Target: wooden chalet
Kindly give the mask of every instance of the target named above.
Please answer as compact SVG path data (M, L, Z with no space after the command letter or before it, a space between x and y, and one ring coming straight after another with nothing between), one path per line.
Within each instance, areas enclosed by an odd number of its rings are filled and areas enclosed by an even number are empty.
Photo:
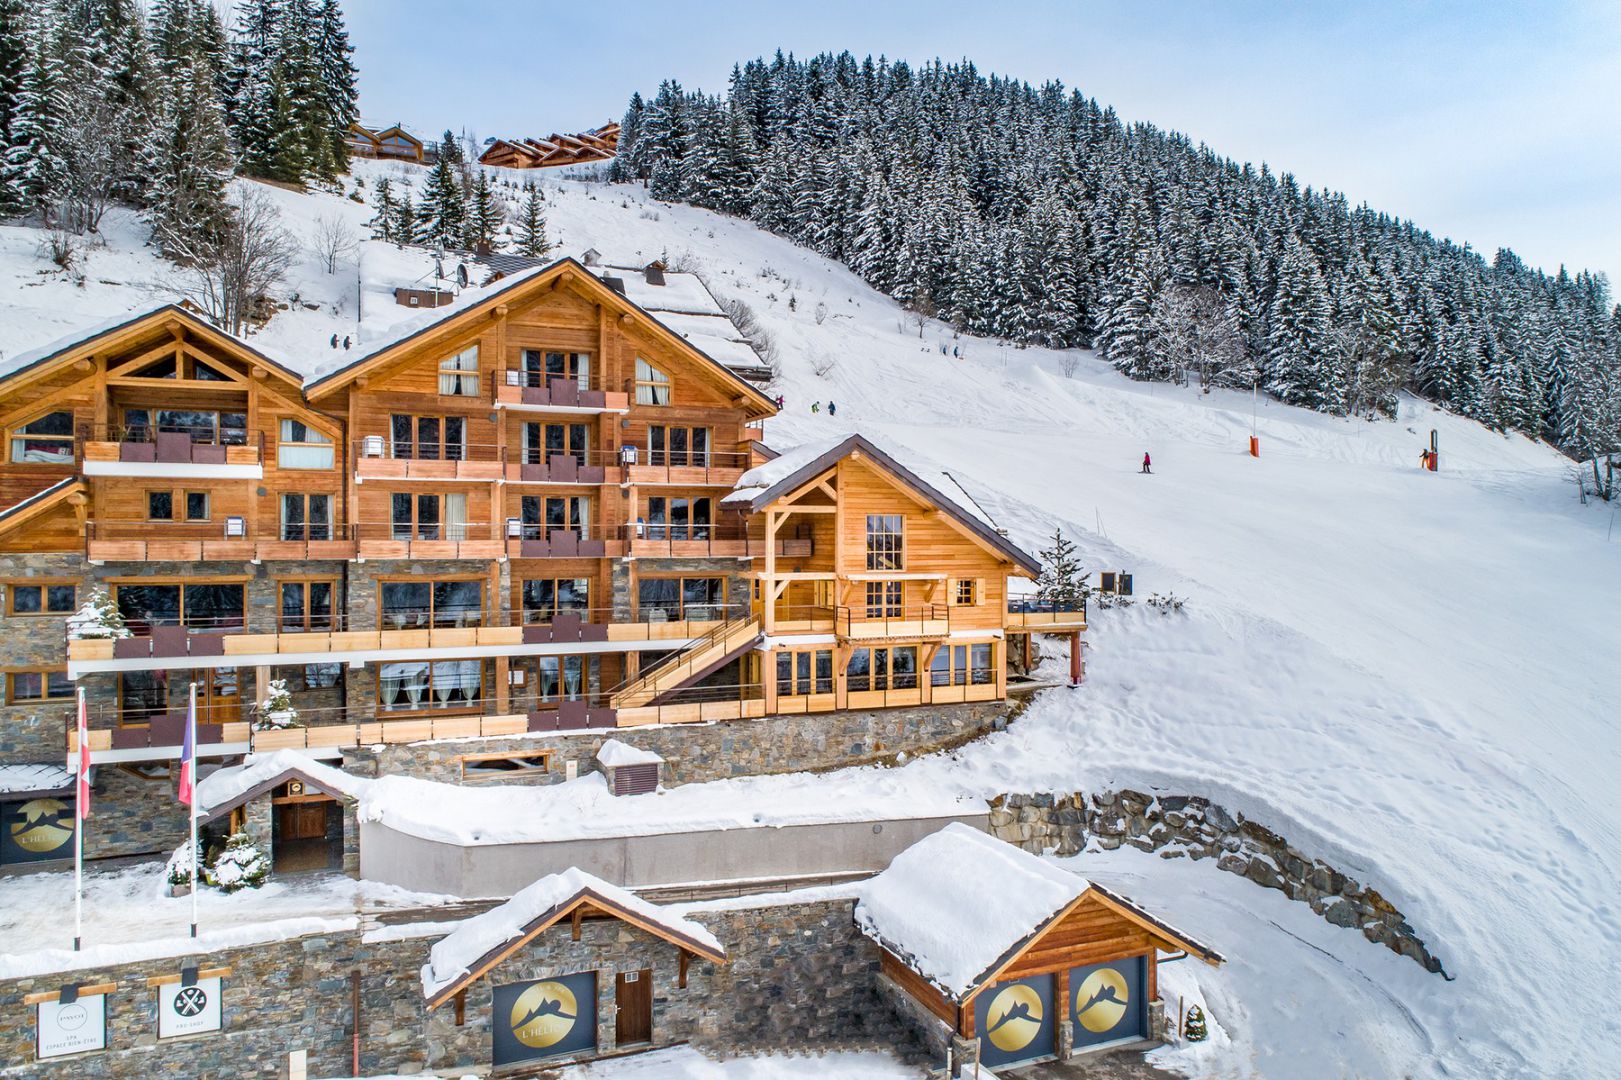
M1157 1038L1157 971L1161 953L1191 956L1215 966L1224 961L1220 955L1121 896L1045 860L962 824L954 824L910 847L864 887L854 915L860 929L882 947L881 972L960 1042L977 1043L977 1061L994 1068Z
M352 155L367 158L401 160L422 164L427 160L424 143L398 124L373 131L355 122L344 135L344 142Z
M620 125L614 121L596 129L571 135L552 134L545 139L498 139L493 141L480 157L480 162L486 165L518 169L546 168L608 160L616 156Z

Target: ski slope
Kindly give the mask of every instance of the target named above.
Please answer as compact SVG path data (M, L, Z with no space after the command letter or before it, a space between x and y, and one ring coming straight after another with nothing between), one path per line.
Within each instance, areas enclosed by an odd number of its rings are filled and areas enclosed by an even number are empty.
M1606 992L1621 979L1621 822L1615 717L1621 710L1621 530L1611 539L1612 508L1578 503L1561 456L1520 436L1500 436L1409 399L1394 423L1335 419L1227 393L1130 383L1086 353L1066 378L1064 354L954 336L945 325L917 322L838 266L733 219L649 201L641 190L542 175L551 232L564 255L595 247L616 264L665 257L703 272L717 293L747 301L776 338L787 408L766 430L779 447L860 430L912 463L948 471L1014 539L1034 552L1062 525L1089 568L1133 571L1139 594L1171 590L1190 599L1184 614L1163 616L1143 607L1095 613L1085 688L1044 692L1009 730L957 752L896 767L710 784L715 799L767 803L788 791L837 801L861 792L923 799L1126 786L1204 795L1262 821L1303 849L1377 888L1404 912L1455 980L1449 982L1210 864L1118 853L1085 853L1068 865L1139 897L1234 959L1222 970L1175 964L1178 993L1201 993L1222 1039L1196 1053L1173 1050L1166 1063L1208 1076L1610 1076L1621 1044ZM175 278L115 222L108 249L90 254L83 288L44 274L29 229L0 228L0 348L9 354L162 294ZM334 334L379 335L402 316L385 291L425 261L368 243L361 264L328 276L311 256L288 285L301 298L255 339L315 365ZM337 196L273 192L293 229L309 235L322 214L364 222L371 210ZM1432 427L1440 435L1441 472L1417 469ZM405 174L408 167L362 163L358 176ZM1263 456L1245 456L1253 408ZM1153 453L1154 475L1137 473L1144 450Z

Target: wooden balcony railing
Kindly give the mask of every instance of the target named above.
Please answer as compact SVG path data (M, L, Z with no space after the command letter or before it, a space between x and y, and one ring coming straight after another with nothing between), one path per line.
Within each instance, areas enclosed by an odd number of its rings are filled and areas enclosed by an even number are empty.
M263 466L265 434L237 429L179 428L163 425L81 425L78 431L85 462L95 462L152 465L143 475L161 475L160 465L182 466L222 465Z
M1008 630L1039 632L1061 632L1084 631L1087 627L1087 612L1084 600L1078 603L1056 604L1027 600L1009 600L1004 625Z
M549 376L505 369L491 373L491 399L496 408L513 408L583 412L625 412L629 411L630 397L628 393L609 390L595 381L562 376Z
M835 611L835 634L851 640L882 640L886 639L943 637L950 633L950 608L944 604L933 603L912 607L875 609L862 606L840 606Z
M325 524L284 526L268 535L256 535L243 516L229 515L207 522L91 521L86 525L86 559L99 562L318 560L349 560L356 556L356 544L346 526Z

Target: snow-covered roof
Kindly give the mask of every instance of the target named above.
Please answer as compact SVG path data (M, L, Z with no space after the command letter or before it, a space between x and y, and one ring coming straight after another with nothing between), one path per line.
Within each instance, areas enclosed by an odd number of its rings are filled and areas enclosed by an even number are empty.
M270 753L250 755L243 764L219 769L200 780L197 786L199 812L210 816L234 807L257 792L279 784L291 774L330 794L358 798L374 781L348 773L293 750L279 750Z
M620 278L623 282L626 297L647 311L702 315L726 315L719 303L696 274L667 269L663 271L663 285L650 284L647 280L645 267L610 264L594 266L599 276Z
M778 456L743 473L734 486L734 490L723 498L723 505L745 504L838 448L848 437L843 436L810 442L788 449L772 448L778 450Z
M704 927L575 867L537 880L497 907L468 919L431 947L429 959L420 972L424 997L433 1005L449 997L462 984L480 976L483 967L491 966L507 948L555 923L583 902L633 922L685 948L720 963L725 959L725 950L717 938Z
M71 787L74 775L63 766L52 764L0 764L0 794L14 794L26 792L52 792Z
M965 824L953 823L904 850L888 867L862 886L854 914L859 927L931 982L960 1000L1011 950L1089 889L1089 881Z
M599 749L596 755L596 760L605 767L609 768L662 763L664 759L656 753L634 747L618 739L609 739Z

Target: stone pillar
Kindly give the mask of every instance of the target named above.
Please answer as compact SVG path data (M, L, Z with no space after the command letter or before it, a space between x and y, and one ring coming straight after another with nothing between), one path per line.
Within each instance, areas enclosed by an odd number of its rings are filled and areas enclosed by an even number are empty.
M616 1034L617 1006L614 999L616 985L615 968L597 968L596 1005L597 1040L596 1055L610 1053L617 1047Z
M268 793L248 801L244 806L244 820L243 831L258 848L268 856L271 854L273 837L273 813L270 796Z
M1073 1023L1066 1018L1057 1022L1056 1029L1056 1055L1059 1060L1068 1060L1075 1055Z
M980 1043L978 1038L964 1038L954 1035L951 1042L954 1080L972 1080L977 1070Z
M344 872L351 877L359 877L360 859L360 844L357 809L357 801L346 798L343 802L343 838L342 847Z

